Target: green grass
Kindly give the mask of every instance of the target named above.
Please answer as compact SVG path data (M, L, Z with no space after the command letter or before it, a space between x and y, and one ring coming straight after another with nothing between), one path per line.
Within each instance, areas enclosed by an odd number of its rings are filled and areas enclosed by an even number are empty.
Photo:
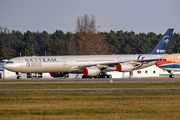
M151 82L153 83L149 82L151 83L57 83L49 84L51 83L41 84L9 84L0 84L0 90L9 89L58 89L59 87L63 89L76 88L176 88L180 87L180 82Z
M133 120L141 119L146 120L173 120L180 119L180 91L143 91L139 92L137 91L119 92L77 92L47 93L37 93L39 92L31 93L0 93L0 119L19 120L28 119L26 120L35 119L45 120L54 119L80 119L93 120L102 119L109 120L107 119L120 120L118 119Z
M0 119L7 120L33 120L52 120L56 119L63 120L102 120L100 119L109 120L172 120L176 120L180 119L180 91L171 90L143 91L132 91L123 91L89 92L46 92L48 93L40 92L28 92L24 93L18 92L13 93L9 92L5 93L0 93ZM144 83L73 83L61 83L54 84L49 83L43 84L0 84L0 90L21 89L57 89L60 87L66 89L75 88L169 88L180 87L180 82L146 82Z

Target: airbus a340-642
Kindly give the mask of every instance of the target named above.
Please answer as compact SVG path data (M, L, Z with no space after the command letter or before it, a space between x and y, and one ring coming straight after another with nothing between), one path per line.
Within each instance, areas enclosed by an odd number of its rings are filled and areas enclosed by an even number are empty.
M62 77L69 73L83 74L83 78L95 77L96 78L100 77L101 78L109 78L113 77L109 74L107 74L107 72L112 71L127 72L131 72L134 70L140 69L154 65L155 62L166 53L167 48L174 29L168 29L162 37L156 46L152 51L147 54L137 54L115 55L84 55L62 56L30 56L18 57L10 59L4 66L5 69L18 73L45 73L45 72L49 73L53 77ZM17 79L21 78L20 74L18 74Z

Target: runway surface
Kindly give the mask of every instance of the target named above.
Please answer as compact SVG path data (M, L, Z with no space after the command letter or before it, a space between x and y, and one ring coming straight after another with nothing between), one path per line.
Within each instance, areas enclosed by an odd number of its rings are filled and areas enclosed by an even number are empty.
M107 83L111 82L118 83L131 83L148 82L180 82L180 78L176 78L160 77L152 77L150 78L115 78L109 79L111 78L91 79L69 79L71 78L65 79L60 79L56 78L50 79L9 79L11 80L7 79L0 79L0 84L56 84L54 83L62 84L69 83L67 84L73 83L71 84L78 83Z
M0 84L66 84L85 83L123 83L128 83L151 82L180 82L180 78L158 78L160 77L154 78L129 78L111 79L30 79L16 80L14 79L10 80L2 79L0 80ZM8 92L89 92L106 91L162 91L166 90L173 91L180 91L180 88L72 88L62 89L58 88L60 89L20 89L0 90L1 93Z

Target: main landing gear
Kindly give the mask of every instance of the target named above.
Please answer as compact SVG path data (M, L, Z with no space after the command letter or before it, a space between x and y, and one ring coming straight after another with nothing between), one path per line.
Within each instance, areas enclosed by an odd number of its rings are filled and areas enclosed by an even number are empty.
M103 75L93 76L84 76L83 74L82 78L112 78L112 75L105 74L107 75Z

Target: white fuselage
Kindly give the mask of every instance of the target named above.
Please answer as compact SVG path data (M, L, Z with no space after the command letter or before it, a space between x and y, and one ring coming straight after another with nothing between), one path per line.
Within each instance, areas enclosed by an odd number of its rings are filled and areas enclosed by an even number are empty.
M141 60L158 59L165 54L142 54L140 55L136 54L132 54L130 55L87 55L67 56L43 56L19 57L8 60L11 62L7 62L4 66L4 68L8 69L8 70L16 72L28 73L32 73L43 72L41 73L50 72L75 72L75 73L82 72L82 67L88 67L101 65L108 66L112 72L116 68L112 68L118 63L124 63L122 62L130 63L133 61ZM155 62L150 62L146 63L141 63L143 64L136 69L140 69L154 65Z

